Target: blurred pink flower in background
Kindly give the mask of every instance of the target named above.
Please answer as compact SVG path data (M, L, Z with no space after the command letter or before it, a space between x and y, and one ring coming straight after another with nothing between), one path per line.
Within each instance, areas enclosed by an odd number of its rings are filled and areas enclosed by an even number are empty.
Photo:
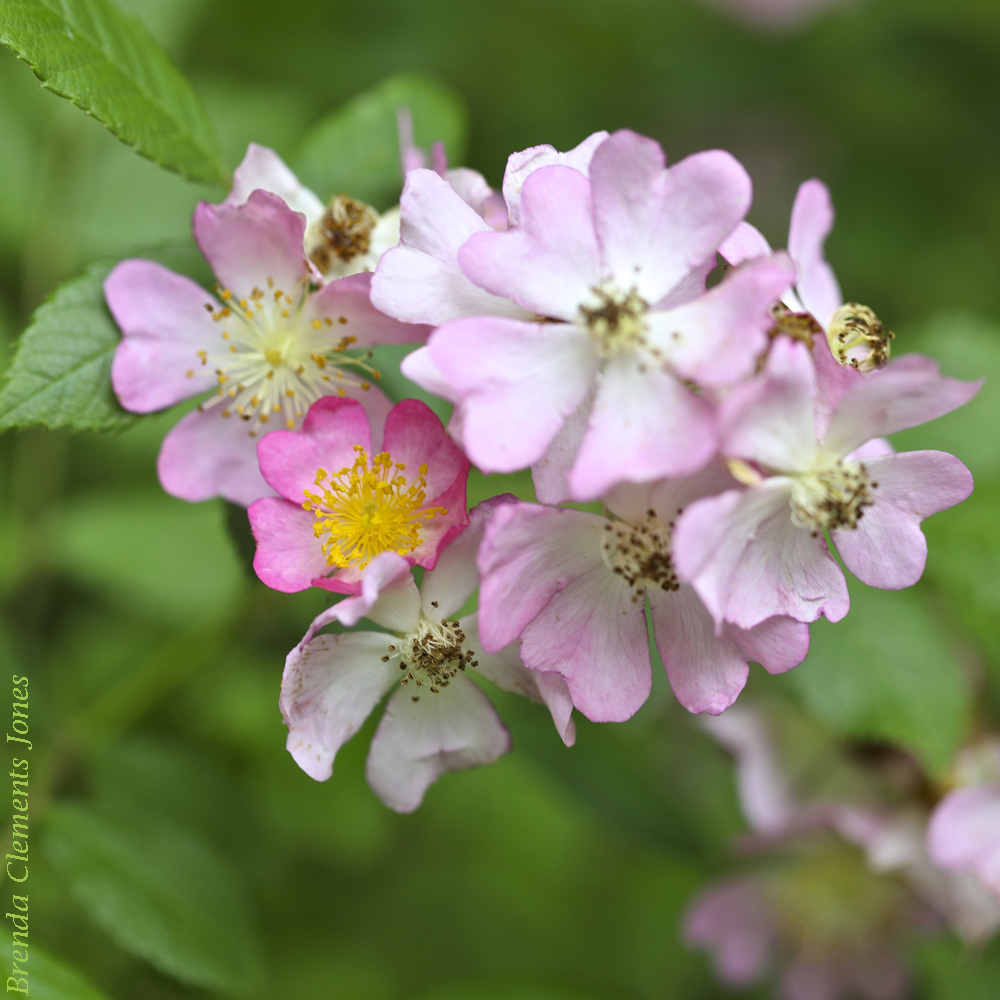
M830 9L857 0L702 0L708 5L732 13L746 21L762 27L774 29L792 29L807 23Z

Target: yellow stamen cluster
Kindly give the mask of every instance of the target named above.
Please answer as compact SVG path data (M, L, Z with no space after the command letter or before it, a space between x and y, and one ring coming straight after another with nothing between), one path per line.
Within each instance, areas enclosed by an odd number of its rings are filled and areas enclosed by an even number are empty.
M269 278L267 291L255 287L246 298L239 299L228 289L216 288L221 305L205 304L219 328L222 344L215 355L204 349L197 351L198 366L215 370L217 393L200 406L204 410L221 404L223 417L235 416L249 424L249 434L254 437L275 415L293 430L312 402L324 395L345 395L347 386L367 390L370 385L329 364L328 356L336 356L338 364L353 366L376 380L380 374L368 364L372 352L363 352L357 357L345 353L356 340L341 329L348 321L347 317L306 320L302 313L310 292L304 284L293 296L278 288ZM194 368L187 370L188 377L194 377Z
M332 199L318 226L318 231L315 235L315 245L310 247L309 254L310 258L323 274L327 274L336 264L346 264L369 252L372 233L378 221L378 214L372 207L341 193Z
M406 557L421 545L421 526L430 519L448 512L443 507L425 508L427 465L419 465L418 475L412 483L403 474L407 466L394 462L386 451L372 457L370 469L367 451L361 446L355 446L356 457L353 466L332 474L321 468L317 471L315 482L321 493L305 492L304 509L312 511L317 519L313 529L317 538L324 539L323 548L328 565L344 568L353 567L362 570L376 556L389 550Z
M827 335L831 350L841 365L849 365L863 372L867 372L882 366L890 356L890 342L895 336L869 307L856 303L848 303L836 310L828 326Z

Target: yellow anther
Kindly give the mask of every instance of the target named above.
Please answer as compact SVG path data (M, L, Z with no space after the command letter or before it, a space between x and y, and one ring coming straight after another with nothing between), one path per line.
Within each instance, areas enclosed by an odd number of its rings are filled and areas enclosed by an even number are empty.
M321 493L305 492L304 509L313 511L317 519L313 529L317 538L324 538L323 548L328 564L340 568L355 567L362 570L376 556L385 551L392 551L406 557L421 545L420 525L428 520L448 512L442 508L424 508L426 483L423 473L412 484L403 476L391 474L403 466L394 465L388 453L382 452L372 457L370 465L366 449L356 444L354 465L330 476L323 468L317 471L315 482Z

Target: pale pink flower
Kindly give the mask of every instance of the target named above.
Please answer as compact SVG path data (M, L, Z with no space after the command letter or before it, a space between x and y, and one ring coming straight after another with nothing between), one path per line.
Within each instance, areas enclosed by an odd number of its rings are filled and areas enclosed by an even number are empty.
M1000 900L1000 741L990 740L968 748L962 753L955 771L956 787L943 798L932 814L927 835L927 846L932 861L946 871L974 876L984 888Z
M943 377L930 359L909 355L862 379L841 397L824 431L818 418L814 369L808 347L781 336L774 341L761 376L734 389L720 406L721 451L746 487L691 503L677 522L674 551L678 575L698 592L717 624L727 621L748 629L775 615L787 615L807 623L822 615L835 622L846 614L849 603L845 577L828 550L824 535L827 530L848 569L867 585L896 590L911 585L921 577L926 559L926 542L919 525L924 517L963 501L972 492L971 474L954 456L932 451L893 454L881 437L943 415L968 401L982 385Z
M218 495L245 505L272 492L257 469L256 438L278 427L295 427L315 399L338 394L363 401L376 425L382 422L391 404L371 382L374 374L354 348L424 339L427 328L400 323L376 311L369 299L370 275L353 275L312 291L315 272L303 252L304 219L276 195L257 190L243 204L199 205L194 216L194 235L220 282L214 296L192 281L150 261L135 259L121 262L105 280L106 301L124 335L113 360L112 384L124 408L143 414L169 407L187 398L215 391L166 435L157 467L165 491L192 502ZM359 375L344 370L353 362Z
M371 424L363 408L354 400L323 398L311 407L300 433L278 431L261 439L258 449L260 468L267 483L280 495L257 500L247 511L257 544L254 568L261 580L278 591L295 592L314 586L341 593L360 592L365 569L382 552L395 552L406 563L433 568L441 551L467 524L466 491L469 463L428 406L416 400L404 400L389 411L382 426Z
M678 511L691 500L733 482L722 469L712 466L693 479L621 486L605 497L608 517L570 509L521 504L500 508L487 528L480 554L480 635L487 651L499 650L521 637L521 657L527 668L564 677L575 706L593 721L622 721L634 714L647 698L652 682L645 600L650 602L655 640L675 695L690 712L720 713L734 701L748 679L748 659L760 662L770 673L784 672L802 661L808 649L808 627L787 618L775 618L747 631L727 624L718 630L694 591L676 580L671 559L671 525Z
M475 234L506 228L506 219L497 222L491 199L493 192L482 178L469 171L457 188L436 170L409 169L401 199L401 244L382 258L373 283L373 300L380 310L405 322L440 324L459 317L493 315L529 319L532 314L505 297L492 295L475 285L463 272L457 259L460 248ZM510 225L518 224L521 190L525 178L540 167L558 163L585 173L595 149L608 135L599 131L569 152L559 153L550 146L534 147L510 156L503 184L503 194Z
M420 315L437 323L450 318L402 370L416 380L422 353L448 382L461 405L462 440L473 461L485 471L514 471L540 461L551 448L566 447L560 435L570 423L586 425L568 473L568 489L575 498L592 499L620 481L636 482L689 474L708 463L716 448L713 406L704 391L727 387L752 374L771 323L768 307L793 280L790 265L781 257L751 262L706 293L705 281L720 243L747 211L751 194L749 177L730 155L719 150L693 156L668 170L658 143L624 130L602 141L590 159L589 174L562 164L539 166L524 179L517 204L518 224L505 232L470 232L457 255L463 282L474 282L475 295L448 314Z
M368 783L387 806L404 813L418 808L428 787L444 772L492 763L510 748L509 735L497 713L472 677L478 675L502 688L546 704L567 747L576 740L569 695L561 679L527 671L520 662L515 643L488 656L483 652L476 633L476 614L455 618L477 585L475 558L483 528L493 508L515 498L499 497L479 505L470 513L468 526L448 547L417 589L406 560L388 551L373 560L361 593L341 602L317 618L301 645L289 654L282 683L281 710L290 730L287 747L301 768L317 781L330 778L337 750L354 735L382 698L394 688L371 744L367 765ZM315 633L333 620L352 626L363 616L389 632Z

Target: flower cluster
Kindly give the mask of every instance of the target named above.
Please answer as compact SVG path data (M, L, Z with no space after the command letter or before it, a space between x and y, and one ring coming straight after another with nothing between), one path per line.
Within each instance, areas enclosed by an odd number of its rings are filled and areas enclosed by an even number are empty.
M658 143L629 131L596 133L567 153L542 145L511 155L499 193L471 170L450 170L439 148L432 168L410 147L399 209L384 215L340 193L323 206L271 151L251 146L224 204L198 206L194 234L219 279L215 295L149 261L125 261L107 278L107 301L124 333L112 374L121 403L140 413L203 396L165 440L158 467L165 489L190 501L218 494L249 506L259 578L285 593L315 587L344 597L315 621L287 661L281 699L293 756L313 778L328 778L336 751L392 687L369 757L369 782L390 807L412 810L440 772L492 761L508 749L507 731L470 677L476 674L547 705L565 743L573 743L572 708L596 722L627 720L646 701L652 682L649 627L676 698L692 713L722 714L740 694L752 660L775 674L799 665L808 651L810 621L842 619L849 607L842 563L867 585L894 589L917 582L927 556L920 520L969 496L972 478L956 457L929 451L895 454L886 436L946 413L972 398L979 386L944 377L927 357L890 358L894 337L869 306L844 302L822 248L834 218L828 192L817 180L804 183L794 205L787 252L775 252L745 220L753 191L746 170L726 151L705 151L669 166ZM391 404L375 385L372 345L420 342L401 367L406 377L454 406L448 427L416 399ZM485 473L531 470L537 503L503 496L466 511L469 463ZM996 806L993 786L953 807L942 826ZM952 860L996 875L996 855L981 853ZM365 616L383 631L346 632ZM479 587L478 612L463 607Z

